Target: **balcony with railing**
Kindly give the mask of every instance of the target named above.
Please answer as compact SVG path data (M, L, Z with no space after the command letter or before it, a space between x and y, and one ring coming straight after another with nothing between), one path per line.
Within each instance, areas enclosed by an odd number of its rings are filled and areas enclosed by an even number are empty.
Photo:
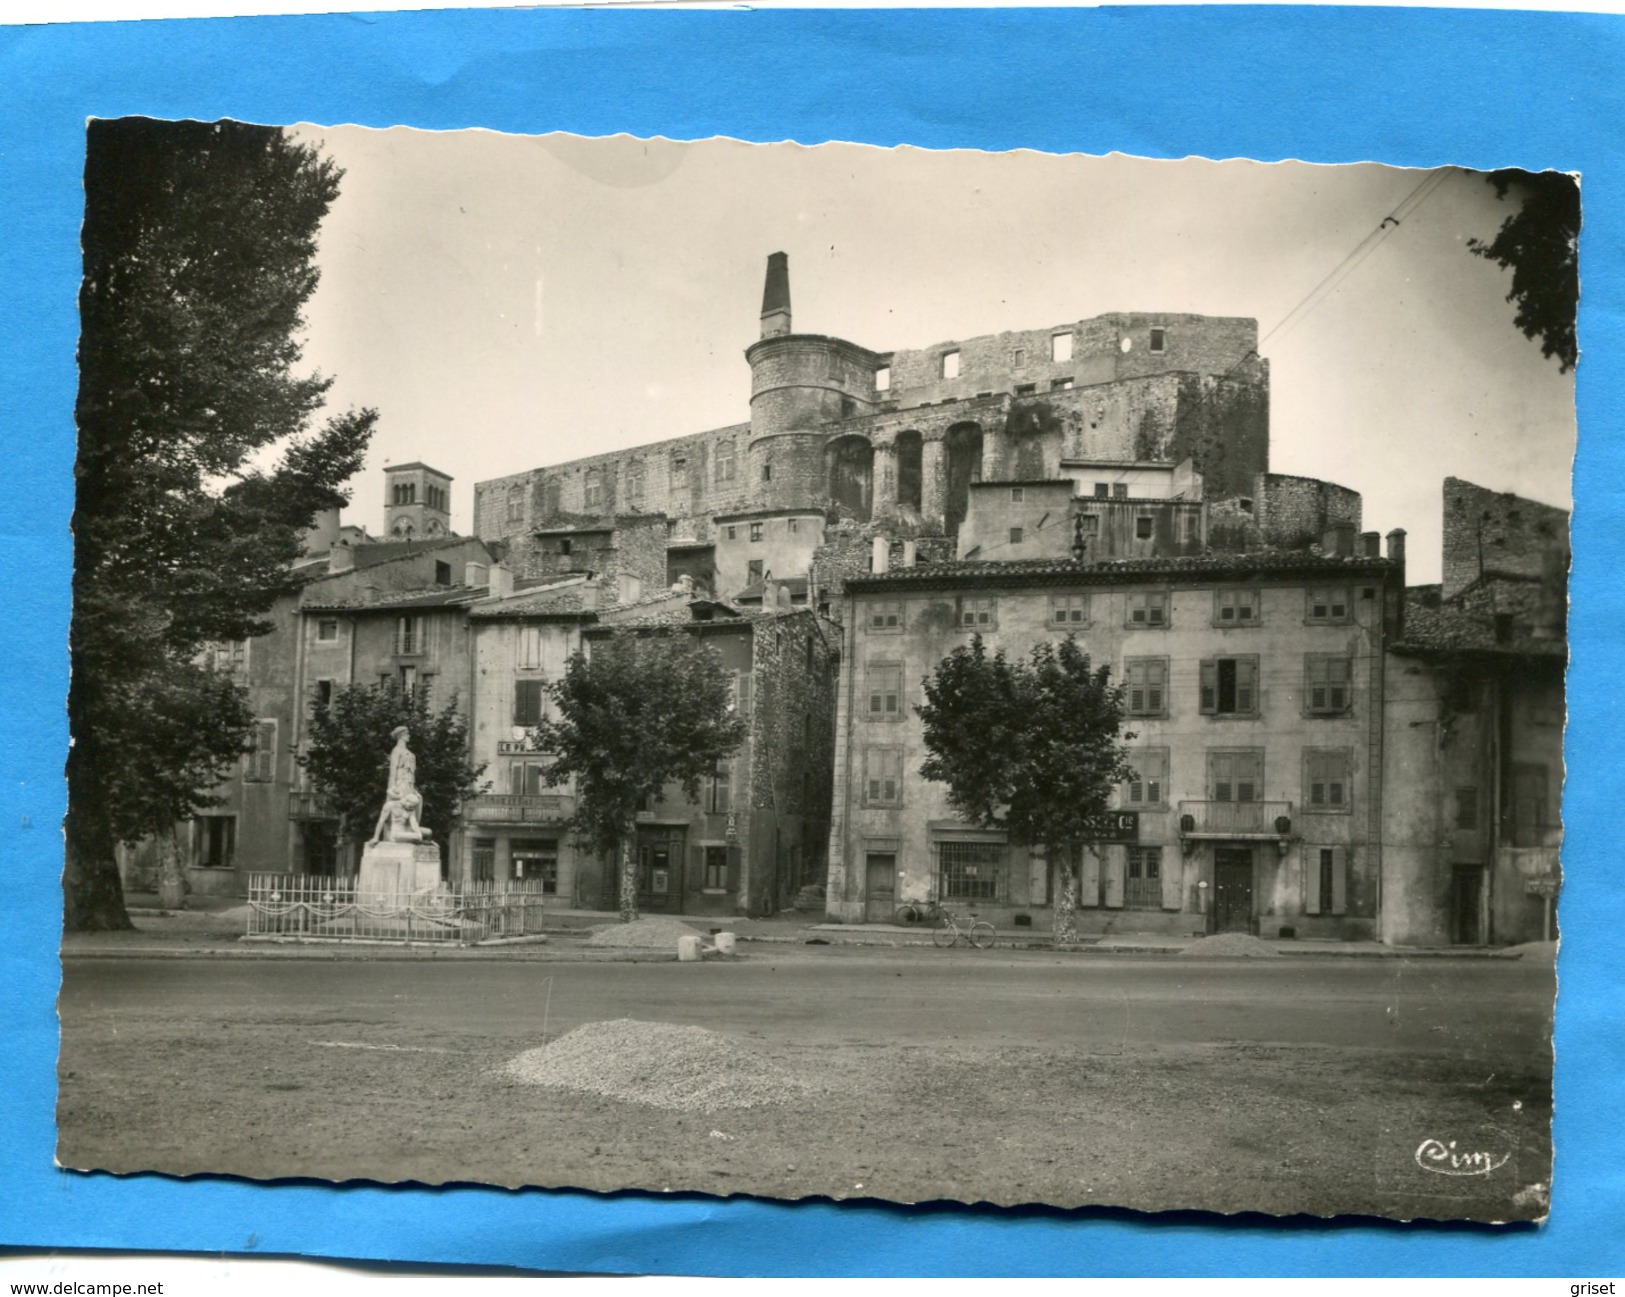
M475 823L525 824L558 823L569 814L566 797L558 794L492 794L477 795L466 800L461 808L464 822Z
M1281 841L1293 836L1293 804L1288 801L1181 800L1179 804L1179 832L1182 839L1212 839Z
M294 789L289 792L289 820L326 820L338 818L337 812L327 799L314 791Z

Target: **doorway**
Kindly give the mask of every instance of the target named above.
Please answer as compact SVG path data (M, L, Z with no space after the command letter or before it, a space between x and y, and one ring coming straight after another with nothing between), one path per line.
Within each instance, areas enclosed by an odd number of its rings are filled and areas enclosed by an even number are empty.
M892 853L868 853L866 859L865 919L869 922L889 923L893 920L897 908L896 893L896 855Z
M1450 911L1450 939L1453 944L1475 945L1484 944L1483 903L1483 867L1476 865L1455 865L1452 871Z
M1220 847L1215 849L1215 901L1214 930L1218 933L1234 932L1249 933L1252 929L1253 907L1253 853L1251 848Z
M684 908L683 831L679 829L642 830L639 835L637 880L639 911L682 913Z

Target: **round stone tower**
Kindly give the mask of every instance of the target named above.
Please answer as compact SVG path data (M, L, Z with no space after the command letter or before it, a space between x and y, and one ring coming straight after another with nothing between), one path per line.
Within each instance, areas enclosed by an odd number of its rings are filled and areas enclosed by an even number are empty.
M873 411L879 401L874 379L882 358L864 348L837 338L792 332L787 254L779 252L769 255L761 316L763 337L745 352L752 373L751 430L748 457L754 496L764 509L823 507L828 495L825 443L855 429L843 429L842 423Z

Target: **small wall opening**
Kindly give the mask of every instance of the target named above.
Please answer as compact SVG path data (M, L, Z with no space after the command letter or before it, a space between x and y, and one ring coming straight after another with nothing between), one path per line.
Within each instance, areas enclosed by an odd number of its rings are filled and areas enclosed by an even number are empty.
M922 486L923 440L920 432L909 430L898 435L895 442L895 455L897 479L897 504L920 511L922 503Z
M832 504L848 513L859 521L869 521L872 513L872 485L873 447L866 438L852 435L833 439L826 449L828 492Z

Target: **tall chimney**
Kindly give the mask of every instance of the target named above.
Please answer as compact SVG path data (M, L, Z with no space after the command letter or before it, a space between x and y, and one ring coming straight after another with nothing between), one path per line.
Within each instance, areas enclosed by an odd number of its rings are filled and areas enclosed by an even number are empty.
M791 330L791 310L787 253L775 251L768 258L761 317L761 337L766 338L789 334Z
M1393 589L1394 603L1394 612L1389 630L1394 640L1403 640L1405 633L1406 573L1406 533L1404 529L1395 528L1387 533L1387 557L1396 570Z
M493 563L489 568L487 575L488 596L498 598L506 598L514 592L512 571L502 563Z
M890 539L882 535L873 536L872 545L871 572L875 574L884 574L889 570L890 550Z

